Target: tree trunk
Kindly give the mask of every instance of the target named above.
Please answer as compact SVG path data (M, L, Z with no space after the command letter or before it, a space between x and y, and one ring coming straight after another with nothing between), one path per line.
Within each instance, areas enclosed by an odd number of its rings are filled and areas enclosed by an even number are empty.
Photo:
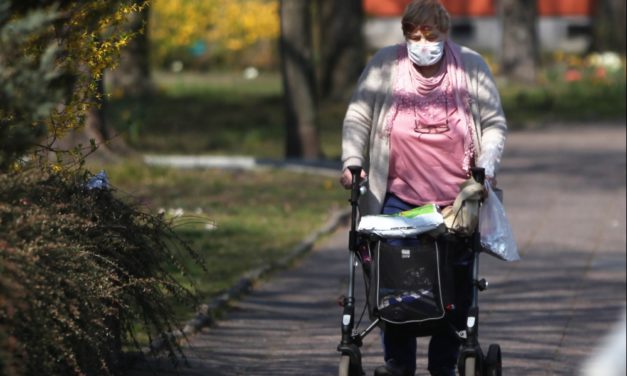
M626 53L626 29L625 25L626 13L626 4L625 0L598 0L594 11L593 22L593 37L591 49L598 52L611 51L622 53Z
M101 78L96 83L99 98L95 97L91 98L90 107L85 111L84 125L82 128L73 130L54 142L53 147L59 150L70 150L82 144L82 153L91 153L88 149L92 141L96 144L97 150L91 154L90 159L96 159L107 162L113 162L117 161L122 157L132 156L134 152L125 142L121 136L108 127L105 121L105 114L107 102L104 93L104 84Z
M321 96L325 98L342 99L348 98L364 67L365 61L365 50L362 29L364 15L362 0L318 0L320 39L320 84Z
M310 0L281 0L280 5L281 33L280 41L281 61L286 117L286 157L291 158L317 159L321 157L317 120L316 82L312 57L312 42Z
M153 87L150 75L149 58L149 41L147 33L148 31L149 7L145 6L141 12L132 13L129 18L128 23L128 30L135 35L125 47L120 51L120 59L117 67L107 72L111 93L115 96L143 96L151 93ZM135 0L138 4L143 2L143 0Z
M535 1L519 0L500 0L500 14L503 28L501 58L501 63L502 73L508 78L514 81L529 83L535 82L539 61L539 46L536 28L537 12L537 5Z

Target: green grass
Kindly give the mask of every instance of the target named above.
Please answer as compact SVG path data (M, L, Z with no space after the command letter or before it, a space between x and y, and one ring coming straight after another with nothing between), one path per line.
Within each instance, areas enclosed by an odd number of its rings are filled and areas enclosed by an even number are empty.
M167 218L171 218L178 233L204 256L207 273L190 259L185 258L184 263L202 298L206 301L232 285L244 272L276 260L285 255L308 234L317 229L328 219L331 209L346 206L347 194L334 179L310 174L296 173L273 169L258 171L187 170L145 166L138 163L127 163L105 167L110 179L119 194L145 206L146 210L155 213L165 208ZM189 318L189 307L176 307L182 319ZM181 208L184 213L182 217L172 218L168 211ZM183 283L187 281L183 276L178 276Z
M180 76L162 73L154 76L158 89L157 94L147 98L135 99L121 99L111 98L108 107L108 122L123 134L128 143L137 150L161 153L201 153L235 155L249 155L267 158L283 158L285 133L282 94L279 76L275 73L262 73L256 80L247 80L236 74L184 74ZM332 101L320 105L321 148L326 158L339 160L341 123L348 101Z

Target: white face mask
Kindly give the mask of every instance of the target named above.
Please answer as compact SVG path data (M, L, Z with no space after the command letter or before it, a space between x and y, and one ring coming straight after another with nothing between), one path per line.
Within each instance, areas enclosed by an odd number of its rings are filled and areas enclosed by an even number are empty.
M418 66L428 66L436 64L443 56L444 48L444 41L429 42L423 43L419 43L411 41L407 41L408 56L411 61Z

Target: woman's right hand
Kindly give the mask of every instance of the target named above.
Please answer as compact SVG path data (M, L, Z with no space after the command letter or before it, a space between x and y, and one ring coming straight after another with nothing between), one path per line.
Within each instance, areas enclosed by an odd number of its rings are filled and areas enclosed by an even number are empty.
M339 180L341 185L346 189L351 189L352 187L352 175L349 169L347 167L343 172ZM362 181L367 177L366 171L362 169L361 172L360 176Z

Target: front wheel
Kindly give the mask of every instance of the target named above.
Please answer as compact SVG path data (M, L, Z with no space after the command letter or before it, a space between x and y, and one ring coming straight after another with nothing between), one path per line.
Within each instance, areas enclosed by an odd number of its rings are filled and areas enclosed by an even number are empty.
M462 376L481 376L476 373L476 358L471 356L464 359L464 375Z
M483 358L480 348L478 352L472 351L467 352L461 356L458 362L458 372L460 376L483 376L482 370Z
M488 352L486 358L486 369L485 376L502 376L502 363L501 350L499 344L493 344L489 346Z
M351 362L351 357L347 354L342 354L339 365L338 372L338 376L363 376L363 372L361 367L361 363L359 361L355 362L355 361Z

